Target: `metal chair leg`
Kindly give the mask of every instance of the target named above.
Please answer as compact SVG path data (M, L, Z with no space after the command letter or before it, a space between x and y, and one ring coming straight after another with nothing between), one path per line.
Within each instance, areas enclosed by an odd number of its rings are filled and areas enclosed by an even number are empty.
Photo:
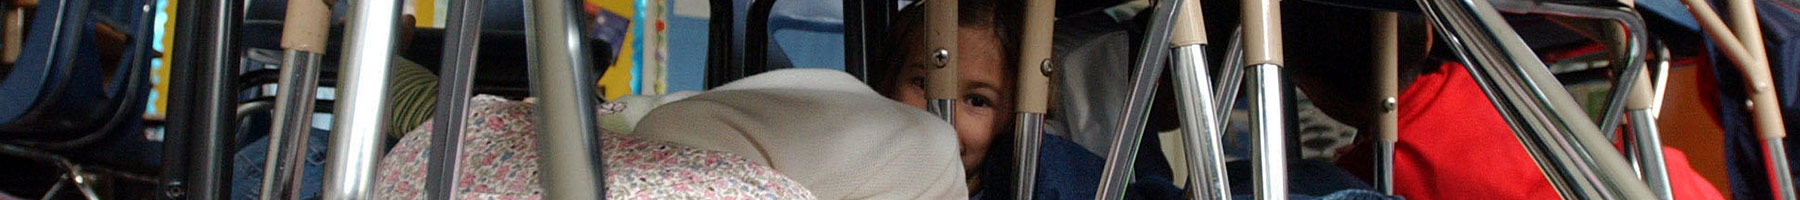
M376 197L374 190L377 163L385 151L384 135L379 132L383 126L385 113L389 112L386 103L387 86L394 50L398 19L401 13L401 2L364 1L351 3L349 22L345 30L346 34L340 68L338 97L328 152L324 192L320 195L325 199L372 199Z
M1187 157L1187 163L1190 176L1188 180L1189 194L1197 199L1230 199L1221 137L1223 133L1222 128L1216 122L1219 117L1214 110L1220 108L1213 101L1209 77L1205 69L1205 44L1193 44L1177 47L1173 52L1175 68L1177 100L1182 121L1182 139L1186 143L1184 151Z
M1282 77L1280 68L1283 63L1283 57L1281 33L1280 0L1249 0L1242 3L1242 23L1245 41L1245 63L1249 67L1247 75L1249 88L1251 128L1253 135L1251 156L1256 199L1286 199L1287 195L1286 158L1284 117Z
M1631 136L1634 152L1638 159L1636 164L1639 168L1639 175L1646 183L1657 197L1664 200L1673 199L1671 187L1661 147L1660 137L1655 120L1649 110L1638 109L1629 111L1630 121L1633 135Z
M277 97L270 127L269 144L262 177L260 199L299 199L300 178L304 169L303 162L306 158L306 148L311 130L311 122L320 67L326 47L329 27L330 10L324 1L295 0L287 2L287 14L283 30L281 46L285 47L277 90Z
M1218 117L1216 121L1220 130L1229 130L1229 119L1230 113L1238 100L1240 87L1243 82L1244 71L1243 59L1244 54L1243 49L1244 45L1242 36L1243 32L1241 27L1235 28L1232 36L1228 44L1226 54L1223 59L1223 61L1219 66L1219 81L1215 84L1218 86L1214 93L1216 94L1214 102L1218 104L1217 108L1215 112Z
M1787 158L1783 140L1779 139L1764 139L1766 153L1765 160L1768 166L1769 170L1773 172L1772 178L1775 185L1779 190L1780 198L1790 200L1795 199L1795 188Z
M1394 155L1395 145L1398 139L1397 108L1399 58L1398 49L1398 16L1396 12L1377 11L1375 15L1374 31L1376 40L1375 67L1373 74L1376 80L1377 98L1380 98L1375 130L1378 134L1377 152L1376 156L1374 185L1378 191L1390 195L1394 195L1393 185Z
M77 168L69 168L68 172L59 177L60 179L49 188L40 199L46 200L59 199L57 198L64 188L72 186L81 194L84 199L93 200L98 200L102 198L93 189L93 175L89 174L85 175Z
M53 166L65 173L59 175L59 179L45 194L43 199L54 199L65 186L73 186L90 200L99 198L93 187L97 184L107 184L112 179L134 181L144 183L159 183L158 179L149 176L118 171L100 167L85 166L77 163L69 158L40 149L36 149L14 144L0 143L0 155L17 157L31 160Z
M1653 91L1657 88L1652 86L1648 69L1638 74L1637 86L1630 91L1631 96L1626 106L1630 110L1628 114L1630 122L1632 134L1627 142L1630 147L1630 152L1637 167L1639 175L1659 198L1663 200L1672 200L1672 192L1661 146L1659 131L1657 129L1655 111L1659 106L1655 103L1656 95ZM1660 63L1656 68L1665 68L1669 67L1667 50L1656 44Z
M1055 0L1028 0L1025 6L1025 19L1023 35L1024 40L1020 46L1021 54L1017 73L1018 91L1016 108L1017 112L1015 142L1017 165L1018 171L1015 175L1014 199L1025 200L1033 199L1039 151L1042 139L1043 114L1047 112L1049 99L1050 77L1054 67L1050 60L1050 53L1054 24Z
M1123 106L1120 124L1114 134L1118 136L1112 142L1106 154L1106 159L1098 188L1094 199L1123 199L1125 188L1130 179L1132 166L1146 123L1150 100L1153 96L1156 84L1164 69L1163 63L1167 57L1171 24L1174 20L1174 11L1179 9L1182 1L1172 0L1156 1L1152 9L1148 28L1137 58L1134 61L1135 67L1128 99Z
M45 200L60 199L57 198L62 191L64 187L73 187L81 194L84 199L91 200L100 200L101 198L93 188L93 175L84 175L76 167L67 173L62 175L58 181L47 190L41 199Z
M269 137L269 144L262 177L261 199L298 199L300 183L299 179L304 169L305 152L311 130L311 119L318 77L318 68L324 54L292 50L288 50L283 61L282 76L278 88L278 95Z
M534 109L539 123L537 129L540 144L539 175L546 199L603 199L606 193L604 169L596 119L593 114L597 98L593 84L597 75L592 70L593 65L588 45L582 36L581 4L576 0L527 0L526 13L532 13L526 21L533 26L527 28L530 65L532 95L541 100Z
M1583 5L1574 5L1562 3L1550 2L1546 3L1495 3L1496 9L1507 12L1530 13L1602 19L1616 21L1624 27L1610 26L1604 30L1613 37L1626 39L1621 47L1624 55L1617 61L1625 64L1625 68L1615 75L1620 78L1615 85L1615 89L1608 96L1599 126L1600 132L1606 135L1610 140L1614 136L1622 118L1629 91L1638 77L1634 75L1645 68L1645 56L1648 51L1648 29L1643 20L1629 5L1622 5L1614 7L1599 7Z
M1576 104L1569 94L1536 57L1487 0L1418 0L1426 15L1440 27L1438 33L1451 39L1453 50L1460 54L1475 81L1480 84L1529 152L1563 197L1581 199L1647 199L1654 198L1646 185L1629 173L1630 167Z
M1218 118L1215 111L1218 107L1214 101L1212 83L1209 78L1205 53L1207 42L1200 1L1194 0L1184 0L1183 4L1178 12L1171 36L1172 55L1176 94L1182 125L1182 140L1186 143L1184 151L1188 168L1187 193L1192 199L1230 199L1229 186L1222 152L1221 129L1216 122Z
M1783 199L1795 199L1795 187L1787 161L1785 148L1782 140L1786 135L1780 113L1767 58L1762 52L1759 26L1754 20L1754 9L1746 7L1734 7L1733 12L1740 16L1753 16L1735 23L1743 33L1734 34L1733 30L1729 29L1707 2L1698 0L1683 0L1706 34L1715 41L1733 63L1740 67L1739 71L1746 81L1750 107L1758 136L1765 144L1765 164L1771 173L1770 181L1776 185L1779 196ZM1749 1L1733 1L1737 4L1749 4ZM1746 47L1757 47L1754 51ZM1739 36L1747 36L1740 40Z
M958 81L958 25L958 0L929 0L924 3L925 15L927 16L926 25L927 53L920 55L927 55L925 59L935 66L927 69L926 95L928 100L927 105L927 110L941 118L954 124L954 106L959 95L957 85Z
M1788 200L1799 199L1796 195L1796 184L1791 173L1782 138L1786 135L1775 92L1772 87L1772 78L1769 78L1768 54L1765 47L1757 14L1753 0L1730 0L1726 5L1729 12L1732 16L1730 21L1732 29L1740 40L1747 51L1763 65L1754 67L1761 69L1753 72L1765 78L1747 78L1755 91L1751 93L1753 103L1751 107L1757 128L1763 135L1766 151L1765 158L1773 175L1772 182L1776 185L1780 198Z
M1251 67L1247 75L1249 79L1248 85L1250 101L1251 129L1253 134L1251 158L1256 190L1255 194L1257 199L1286 199L1286 163L1285 134L1283 125L1284 113L1281 104L1282 100L1281 75L1279 66L1272 64L1258 64Z
M439 71L443 75L438 84L438 95L435 107L433 127L434 133L431 140L426 188L428 199L446 200L453 198L456 185L457 166L460 162L458 157L461 147L460 139L467 120L466 108L470 97L478 52L484 0L451 0L446 31L443 64Z
M99 200L102 198L94 188L97 183L99 177L96 175L81 171L78 167L74 169L67 176L68 181L72 183L79 193L80 192L87 200Z
M178 12L175 20L177 29L173 30L175 42L171 53L175 55L170 66L169 122L167 131L169 144L165 145L165 155L183 155L187 160L168 162L165 172L165 196L172 198L193 199L224 199L228 197L229 177L225 176L230 167L230 154L235 126L233 111L237 105L235 79L237 73L236 28L241 19L244 2L235 0L204 0L179 3L179 10L190 10L196 12ZM84 1L60 1L75 3Z
M68 180L59 180L50 187L40 199L45 200L51 200L56 199L56 197L60 193L62 189L68 185Z

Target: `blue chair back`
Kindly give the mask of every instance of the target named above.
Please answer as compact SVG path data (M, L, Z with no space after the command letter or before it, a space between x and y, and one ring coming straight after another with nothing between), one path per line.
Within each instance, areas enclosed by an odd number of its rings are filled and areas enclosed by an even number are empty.
M150 48L154 13L143 8L152 7L154 0L63 0L42 2L35 10L35 15L27 20L28 27L19 59L0 83L0 102L0 140L26 139L40 141L67 141L90 142L102 133L122 128L124 122L140 120L149 88L149 62L155 55ZM126 34L124 43L110 44L102 39L102 32Z

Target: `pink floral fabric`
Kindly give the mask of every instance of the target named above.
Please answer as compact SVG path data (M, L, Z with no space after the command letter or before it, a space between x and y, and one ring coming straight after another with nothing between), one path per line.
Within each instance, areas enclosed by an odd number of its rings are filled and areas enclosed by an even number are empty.
M753 163L733 154L697 149L664 142L644 140L602 130L601 135L608 197L614 199L816 199L799 184L768 167ZM537 170L537 138L531 112L533 104L483 95L470 100L470 115L462 137L454 199L542 199ZM428 158L424 152L430 143L431 123L426 122L405 137L382 159L377 188L381 199L423 199ZM604 115L623 109L624 104L610 103L598 106L597 111Z

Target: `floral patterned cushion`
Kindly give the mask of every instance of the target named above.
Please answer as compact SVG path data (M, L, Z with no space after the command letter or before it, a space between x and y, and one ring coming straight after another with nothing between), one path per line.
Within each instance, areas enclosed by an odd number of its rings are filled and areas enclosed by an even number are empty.
M753 163L733 154L697 149L664 142L644 140L602 130L601 135L608 197L614 199L815 199L811 193L792 180L766 166ZM536 128L531 120L533 104L486 95L474 97L470 102L470 115L462 137L454 191L456 199L542 199L538 176L538 160ZM406 135L382 160L377 188L382 199L424 199L424 184L428 166L426 154L432 132L431 122L426 122ZM599 106L598 113L603 115L623 110L624 104L610 103Z

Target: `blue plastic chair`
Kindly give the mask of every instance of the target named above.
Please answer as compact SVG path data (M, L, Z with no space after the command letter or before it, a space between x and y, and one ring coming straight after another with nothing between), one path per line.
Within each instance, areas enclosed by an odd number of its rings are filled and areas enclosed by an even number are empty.
M146 9L155 1L147 0L103 0L99 1L45 1L35 8L35 15L29 19L19 60L0 82L0 103L0 141L53 150L84 146L103 138L107 133L125 129L127 125L139 121L149 90L149 59L157 56L150 50L153 13ZM102 49L111 47L96 39L101 25L127 35L118 56L105 56Z

